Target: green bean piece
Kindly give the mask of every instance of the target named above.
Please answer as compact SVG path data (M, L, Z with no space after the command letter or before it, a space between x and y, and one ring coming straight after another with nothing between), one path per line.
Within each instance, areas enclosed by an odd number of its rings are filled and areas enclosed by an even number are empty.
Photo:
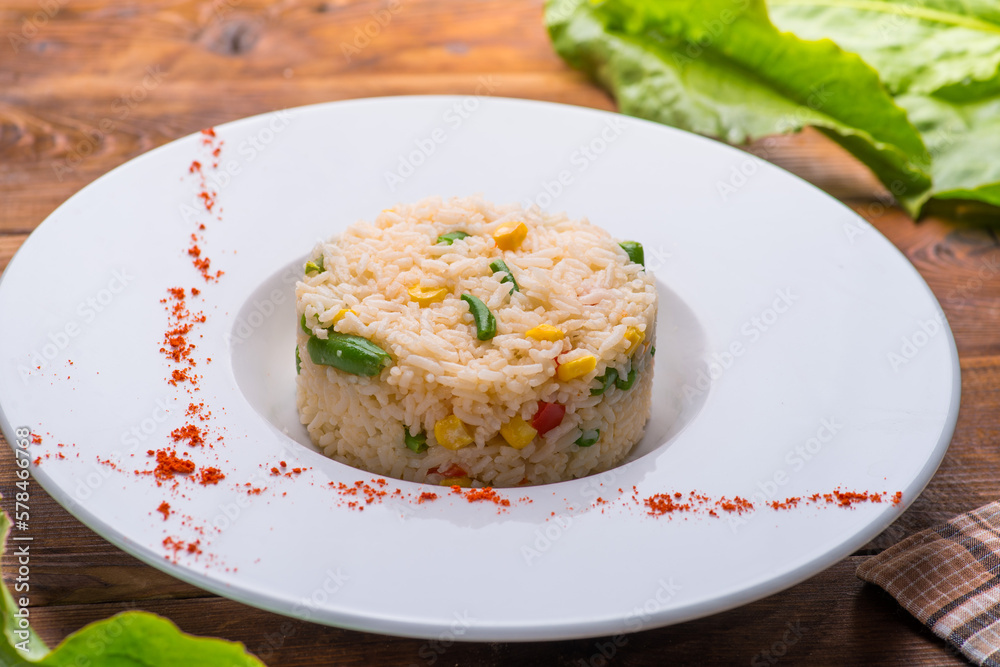
M363 337L330 331L326 340L311 336L307 344L307 350L313 363L333 367L350 374L366 376L377 376L385 366L391 363L391 357L386 351Z
M444 243L448 245L452 245L454 241L468 237L470 235L462 231L454 231L438 236L436 243Z
M520 292L519 287L509 268L506 264L503 259L498 259L490 263L489 267L494 273L501 272L507 274L499 281L502 283L511 283L514 292Z
M300 354L299 349L296 344L295 352L296 366L297 374L301 374L301 358Z
M307 275L311 272L321 272L325 270L324 265L324 258L322 255L315 260L309 260L305 265L305 272Z
M624 241L619 244L626 253L631 261L641 265L644 267L644 250L642 244L634 241Z
M608 368L604 374L596 379L601 382L601 386L596 388L592 388L590 393L593 396L601 395L607 391L618 379L618 371L614 368Z
M404 442L407 448L418 454L428 450L427 439L427 435L423 432L419 432L415 435L411 434L408 427L405 430Z
M651 346L651 350L650 352L651 356L655 357L655 354L656 350L655 346Z
M574 443L580 447L589 447L595 444L600 439L600 430L598 429L588 431L584 431L580 438L579 437Z
M468 304L470 311L473 316L477 330L477 338L482 341L486 341L492 339L496 334L497 330L497 326L495 318L483 301L476 297L470 294L463 294L460 298Z
M313 333L311 329L307 325L306 320L306 316L304 313L301 317L300 324L301 329L307 334L312 335Z
M633 367L629 372L626 379L620 378L615 382L615 386L619 389L625 391L630 389L633 385L637 376L637 372Z

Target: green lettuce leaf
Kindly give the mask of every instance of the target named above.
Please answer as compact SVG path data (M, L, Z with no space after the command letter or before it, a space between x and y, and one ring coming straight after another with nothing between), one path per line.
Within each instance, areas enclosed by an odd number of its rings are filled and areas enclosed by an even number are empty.
M265 667L261 661L246 652L242 644L217 639L197 637L183 633L171 621L147 612L129 611L90 624L71 634L51 652L20 615L19 606L6 586L0 585L0 613L3 625L3 638L0 642L0 664L4 667L29 664L44 667L75 667L79 665L99 665L103 667L226 667ZM0 512L0 552L5 548L10 526L9 516Z
M831 39L843 48L856 53L875 68L921 134L933 160L928 164L934 187L921 193L907 192L898 198L917 216L931 197L940 200L970 200L1000 207L1000 99L1000 4L994 0L770 0L771 19L780 27L806 39Z
M845 51L829 40L807 41L773 27L763 0L548 0L545 17L556 51L571 65L583 70L612 92L623 112L736 143L814 125L863 160L892 191L916 198L930 188L929 155L920 135L883 85L877 73L858 56Z

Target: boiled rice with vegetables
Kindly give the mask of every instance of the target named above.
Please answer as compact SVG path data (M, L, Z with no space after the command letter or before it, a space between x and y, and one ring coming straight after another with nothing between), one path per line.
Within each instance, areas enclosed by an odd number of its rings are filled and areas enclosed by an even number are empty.
M644 269L641 243L620 242L589 222L511 205L495 205L478 198L429 199L383 211L373 223L358 222L312 252L296 292L297 318L298 408L312 440L327 455L346 464L391 477L438 484L509 486L555 482L606 470L620 463L642 436L650 412L657 301L653 276Z

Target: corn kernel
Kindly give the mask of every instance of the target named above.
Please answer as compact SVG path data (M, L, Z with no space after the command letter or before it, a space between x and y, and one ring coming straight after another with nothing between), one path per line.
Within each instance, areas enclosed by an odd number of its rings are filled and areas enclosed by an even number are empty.
M443 300L447 294L447 289L443 287L433 288L426 288L416 285L408 289L408 293L411 299L417 302L420 307L426 307L433 303L439 302Z
M450 416L438 421L434 427L434 432L438 443L444 447L451 450L457 450L474 442L474 438L470 436L463 422L455 415Z
M596 368L597 360L591 353L570 361L560 364L557 371L557 376L559 380L564 382L584 376L591 372Z
M331 325L335 325L341 320L349 313L353 314L357 317L357 313L351 309L340 309L332 319Z
M455 486L466 488L471 487L472 481L470 477L450 477L442 480L439 485L448 487Z
M557 341L563 338L565 334L562 330L554 326L546 324L543 324L530 329L525 333L526 337L542 341Z
M629 327L623 337L629 342L629 346L626 350L626 355L631 355L638 347L644 339L644 333L635 327Z
M502 250L514 250L519 247L526 237L528 229L524 222L509 222L501 225L494 231L493 236L498 248Z
M526 446L534 439L537 434L537 430L535 429L522 418L518 415L513 418L509 421L501 426L500 431L501 435L508 445L518 450L522 449Z

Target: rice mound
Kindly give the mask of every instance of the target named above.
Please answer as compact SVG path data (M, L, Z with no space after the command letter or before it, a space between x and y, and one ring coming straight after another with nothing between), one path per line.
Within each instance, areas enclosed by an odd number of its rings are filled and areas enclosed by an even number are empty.
M642 436L650 413L657 301L654 280L607 232L587 222L513 205L494 205L477 197L444 199L436 197L382 211L372 223L361 221L315 249L310 256L316 265L296 287L297 317L311 333L298 326L297 351L300 362L296 402L312 441L329 457L369 472L417 482L470 484L499 487L556 482L607 470L620 463ZM388 353L392 361L371 378L313 362L306 347L311 335L326 341L330 331L363 337ZM501 426L518 416L531 425L542 402L565 406L562 422L520 449L510 446L500 432ZM436 441L435 425L454 414L474 442L453 450ZM476 323L462 294L478 296L495 317L497 334L490 340L478 340ZM507 223L525 222L529 233L515 250L500 250L492 234ZM596 368L580 377L560 382L557 367L590 354L597 358ZM613 385L597 396L605 372L614 368L622 380L634 369L635 383L625 390ZM446 289L443 300L421 306L409 293L414 286ZM547 323L566 334L558 340L536 340L525 333ZM426 435L426 449L417 453L404 444L406 433ZM489 265L503 258L520 291ZM449 244L437 242L439 236L457 230L469 235ZM599 430L598 441L589 447L576 444L583 434L592 437Z

